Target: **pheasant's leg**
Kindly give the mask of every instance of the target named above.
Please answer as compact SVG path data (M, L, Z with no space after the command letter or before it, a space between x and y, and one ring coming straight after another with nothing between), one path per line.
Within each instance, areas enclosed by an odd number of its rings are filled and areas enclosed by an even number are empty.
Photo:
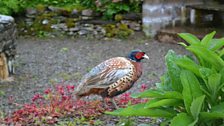
M111 100L115 108L118 109L119 108L114 100L114 98L111 98Z
M102 102L105 109L108 108L108 105L107 105L104 97L102 97Z

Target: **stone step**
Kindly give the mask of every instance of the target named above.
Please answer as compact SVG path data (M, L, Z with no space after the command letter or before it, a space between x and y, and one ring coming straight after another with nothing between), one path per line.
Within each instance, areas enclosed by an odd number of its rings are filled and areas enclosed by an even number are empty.
M183 40L176 34L181 33L190 33L195 35L200 39L201 39L207 34L213 32L211 31L216 31L216 33L215 38L219 38L224 37L224 30L220 28L221 29L215 28L211 28L213 27L208 28L207 26L206 28L204 27L199 28L201 27L184 26L179 26L177 27L168 27L157 31L156 36L155 34L155 39L159 41L158 42L174 43L176 44L180 42L184 42L184 40Z

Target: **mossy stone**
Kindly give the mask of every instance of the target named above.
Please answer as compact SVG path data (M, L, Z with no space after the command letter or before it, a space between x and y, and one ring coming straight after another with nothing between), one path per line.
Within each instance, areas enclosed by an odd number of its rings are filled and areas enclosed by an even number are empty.
M120 14L116 14L114 19L116 20L114 21L121 21L123 18L124 17Z
M44 13L45 9L46 11L46 6L41 4L38 4L36 7L36 8L39 14L40 13Z
M104 26L104 27L106 31L106 36L109 37L114 37L116 34L117 30L115 25L113 24L108 24Z
M67 18L65 21L66 24L68 28L76 27L75 26L75 20L74 22L73 18Z
M109 24L105 26L104 27L106 31L106 36L109 37L115 37L122 38L126 38L132 34L133 34L134 31L129 28L127 24L118 24L117 26L113 24Z
M119 23L118 28L121 30L125 30L129 29L127 24L122 24L124 23L120 24Z

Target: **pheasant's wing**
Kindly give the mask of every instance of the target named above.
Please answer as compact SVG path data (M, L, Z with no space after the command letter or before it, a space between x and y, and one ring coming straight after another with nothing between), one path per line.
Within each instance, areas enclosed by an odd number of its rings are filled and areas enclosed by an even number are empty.
M115 82L130 72L130 69L125 69L118 68L116 69L107 69L104 71L96 75L86 79L86 83L85 81L86 86L91 86L101 88L99 87L103 88L107 87L111 84Z
M111 84L115 82L126 75L130 72L131 72L130 65L131 65L129 61L127 59L120 57L116 57L118 58L113 58L108 60L104 62L103 62L92 69L89 73L84 76L78 88L79 90L84 87L105 88L107 87Z

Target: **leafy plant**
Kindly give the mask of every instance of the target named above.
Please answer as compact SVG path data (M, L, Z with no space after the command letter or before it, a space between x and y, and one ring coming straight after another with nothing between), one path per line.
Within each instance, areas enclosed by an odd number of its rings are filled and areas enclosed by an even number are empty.
M130 11L130 7L128 5L121 3L110 3L107 7L106 5L106 9L103 13L104 17L107 19L112 19L115 14L123 12L129 12Z
M131 12L140 12L141 10L141 5L142 1L138 0L134 1L130 0L126 1L122 0L96 0L96 8L98 11L103 13L103 17L106 19L113 19L116 14Z
M102 121L94 119L103 114L107 110L112 110L109 108L104 108L100 100L85 101L81 99L79 100L75 100L73 93L75 86L63 83L58 84L54 84L53 88L47 88L44 92L35 94L31 99L31 103L19 104L12 100L10 103L20 107L20 109L16 110L11 115L5 116L5 114L0 112L0 120L1 124L10 125L51 125L49 124L60 125L101 125ZM139 99L131 98L129 93L124 93L119 97L115 99L119 107L124 107L128 104L133 104L142 103L148 101L145 99ZM141 87L140 91L144 91L147 87L143 84ZM106 99L106 101L109 106L113 105Z
M0 91L0 97L5 95L5 92L1 90Z
M9 15L13 15L11 14L15 13L19 12L21 8L20 4L20 0L1 0L0 5L0 14Z
M39 4L50 6L54 6L63 7L69 5L75 5L79 4L80 6L79 2L80 4L80 0L37 0L39 1L35 0L21 0L25 3L27 4L25 5L30 7L31 6L35 6Z
M161 82L156 84L157 88L155 89L150 89L138 94L133 95L134 98L150 98L149 102L135 105L128 106L127 108L116 110L112 112L106 112L109 114L123 116L141 116L160 117L164 118L164 122L160 125L170 124L172 126L191 126L195 125L206 126L218 126L223 124L224 112L224 66L223 55L224 49L222 48L224 44L224 39L213 39L215 32L212 32L204 37L201 41L195 36L191 34L187 33L182 33L178 35L185 40L188 45L181 43L188 50L193 53L195 57L191 57L186 56L176 55L174 51L169 51L165 58L167 68L167 72L161 77Z
M77 0L78 3L81 3L79 4L87 8L91 8L95 9L96 7L95 1L93 0Z

